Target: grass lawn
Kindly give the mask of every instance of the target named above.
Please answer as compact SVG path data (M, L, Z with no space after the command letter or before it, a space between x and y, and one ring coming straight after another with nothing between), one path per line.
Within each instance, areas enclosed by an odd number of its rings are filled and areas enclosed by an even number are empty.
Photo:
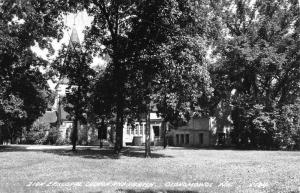
M70 152L71 146L35 146L17 145L15 146L0 146L0 193L13 192L19 193L26 192L52 192L103 193L107 192L144 193L173 192L177 193L186 192L190 193L203 192L241 192L245 193L256 192L277 192L300 193L300 152L266 151L211 150L201 149L169 148L165 149L158 147L152 149L153 158L143 159L144 152L142 148L125 148L120 157L115 157L110 149L99 150L98 147L78 147L78 153Z

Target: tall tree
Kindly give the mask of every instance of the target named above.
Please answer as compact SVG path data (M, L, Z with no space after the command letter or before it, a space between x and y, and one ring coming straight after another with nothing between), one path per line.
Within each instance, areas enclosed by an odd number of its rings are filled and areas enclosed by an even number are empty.
M223 92L218 89L219 93L227 94L227 98L231 98L233 106L232 116L234 124L233 138L237 144L246 145L250 144L255 146L259 145L268 146L272 145L273 141L276 118L276 112L280 112L282 108L285 104L293 104L299 95L299 83L300 79L299 72L299 28L300 24L299 15L299 2L294 0L264 1L260 0L254 1L241 0L237 1L220 1L222 4L213 3L219 20L224 27L223 34L219 41L219 45L217 49L221 55L221 61L215 69L214 73L221 78L217 79L220 88L226 88L226 92ZM259 136L264 139L268 138L269 144L260 144ZM232 90L236 91L234 96L229 96Z
M1 130L5 130L10 137L20 135L21 128L30 126L37 117L41 116L46 109L47 103L45 94L47 89L46 79L39 71L39 66L44 66L48 63L34 54L30 48L36 44L43 48L47 48L52 54L53 50L50 43L51 38L61 37L62 33L62 29L60 11L64 9L65 3L60 1L52 2L46 2L23 0L3 0L0 4L0 62L1 66L0 71L0 118Z
M107 90L107 95L103 95L102 99L108 99L111 104L110 108L115 112L116 116L117 131L116 150L117 152L122 145L122 135L124 120L129 117L135 118L139 118L141 114L149 114L151 101L159 102L163 100L162 104L167 104L169 109L177 102L176 112L178 117L186 104L193 106L197 101L204 91L209 93L208 89L209 83L209 77L204 64L204 51L205 39L202 37L207 29L208 19L205 20L205 14L201 14L201 19L199 19L200 8L208 7L206 3L198 4L197 1L188 2L172 0L156 1L146 1L112 1L94 2L90 1L87 5L90 14L95 17L89 32L87 43L95 53L105 53L109 55L111 59L108 64L104 77L105 83L103 88L104 94ZM146 156L150 156L150 127L148 118L146 130ZM171 89L173 83L178 83L179 87ZM166 119L167 111L160 110ZM189 78L193 78L194 82L189 83ZM154 93L162 93L157 95ZM180 101L176 100L180 97ZM101 45L104 45L101 50Z
M109 92L105 99L109 99L111 110L115 115L116 131L116 138L115 149L116 153L119 153L122 147L123 141L123 126L126 119L129 114L128 107L128 80L130 71L128 69L128 55L129 45L128 34L132 29L132 20L137 17L136 13L138 9L137 8L143 1L137 1L133 0L129 1L118 1L114 0L100 1L86 1L86 8L90 15L94 16L94 19L88 33L87 44L91 50L93 50L95 54L103 55L104 54L108 55L110 59L107 65L105 75L104 77L107 84L105 86Z
M66 96L63 100L64 105L67 112L71 115L73 122L73 127L71 139L72 143L72 150L75 151L78 137L78 123L86 123L89 103L90 91L91 86L90 83L92 81L94 72L90 67L90 64L92 60L91 56L80 44L76 29L73 29L68 47L64 47L60 52L53 64L53 68L57 70L61 78L65 78L68 80L68 84Z
M137 18L133 19L134 23L132 32L129 35L131 41L129 45L129 51L131 55L129 61L131 63L130 70L131 99L133 103L130 106L134 112L135 108L139 114L148 112L150 102L154 102L158 108L158 112L162 117L164 121L163 126L169 121L176 124L178 120L184 118L189 119L195 109L200 109L200 100L205 94L208 98L211 92L210 87L210 79L205 59L205 48L212 33L208 32L209 26L215 25L208 20L205 13L212 12L206 2L190 1L161 1L157 2L147 1L140 5ZM149 148L149 144L146 143L146 156L149 156ZM165 138L163 143L166 145ZM165 136L165 128L163 131Z

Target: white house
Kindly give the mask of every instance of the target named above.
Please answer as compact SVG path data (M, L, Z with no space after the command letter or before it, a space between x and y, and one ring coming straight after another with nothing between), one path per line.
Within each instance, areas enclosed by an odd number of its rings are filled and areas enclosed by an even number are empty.
M134 141L134 137L141 137L141 142L145 144L145 136L146 122L147 121L143 120L140 122L135 122L133 127L129 124L125 123L124 127L123 128L123 145L130 144ZM162 143L162 118L158 116L157 117L157 113L153 112L151 113L150 114L150 138L151 142L155 145L161 145ZM169 124L166 124L166 130L168 130L168 128Z
M169 134L172 140L172 145L177 146L194 146L201 147L217 145L226 145L230 143L229 138L230 140L229 133L232 127L228 126L222 126L218 125L215 117L193 117L187 124L187 125L179 127L173 130L171 130Z

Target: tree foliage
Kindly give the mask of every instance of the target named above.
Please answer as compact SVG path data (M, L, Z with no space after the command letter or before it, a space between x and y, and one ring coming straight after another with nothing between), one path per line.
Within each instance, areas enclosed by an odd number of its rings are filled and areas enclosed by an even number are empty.
M221 1L221 4L214 4L216 14L223 26L223 34L221 34L216 51L220 54L221 58L219 63L215 65L213 72L218 76L215 80L216 90L216 95L223 96L231 99L233 107L232 116L234 123L233 139L236 143L245 146L249 145L270 147L275 145L275 138L276 123L283 112L284 106L294 104L299 95L299 58L299 27L300 22L299 17L299 2L286 0L274 1L262 1L258 0L253 2L239 0L241 1ZM230 96L233 89L236 91L235 96ZM256 140L261 137L262 144Z
M65 47L60 51L59 55L53 63L53 69L57 70L58 74L62 79L66 79L68 81L68 85L67 89L66 96L62 99L64 108L70 115L73 121L73 127L71 139L73 146L73 150L76 150L76 144L78 137L78 122L86 124L87 118L89 103L91 84L90 84L93 78L94 71L90 67L90 63L93 61L89 53L85 51L83 47L78 42L72 41L72 36L68 46L69 47Z
M47 107L47 103L48 89L45 78L39 70L39 66L44 66L48 63L32 52L31 47L36 44L43 48L47 48L51 53L53 50L50 43L50 39L62 36L62 27L60 14L59 10L63 10L65 3L59 1L51 2L46 2L23 0L5 0L0 2L0 62L1 66L0 71L0 124L4 134L3 137L11 139L20 135L21 128L30 126L36 118L44 112Z
M38 67L47 65L47 62L38 57L29 48L36 44L53 52L50 42L52 38L61 38L63 26L61 21L63 12L81 10L85 9L93 19L91 26L87 29L84 46L80 48L76 43L62 49L53 65L59 72L61 76L68 77L70 90L65 99L67 105L66 109L76 121L86 121L85 113L92 109L98 120L113 120L116 126L116 153L122 148L123 126L126 121L140 120L151 111L151 103L156 105L160 116L177 126L180 120L187 120L196 112L204 116L217 115L223 124L232 122L234 128L231 134L233 142L239 146L260 148L283 147L293 148L299 145L299 134L300 52L300 8L298 0L231 0L205 1L163 0L159 1L143 0L110 0L60 1L48 2L21 0L0 2L0 64L0 127L7 136L17 135L19 128L30 125L45 109L50 98L44 76L39 72ZM95 75L89 66L93 56L105 57L108 63ZM215 58L207 58L207 52L211 49ZM147 138L150 128L147 123Z
M205 94L209 95L210 91L210 81L208 72L204 61L205 53L204 51L206 42L204 34L209 34L207 27L209 23L204 14L199 17L200 11L195 8L199 6L203 8L207 5L203 2L200 6L196 1L189 2L170 0L164 1L113 1L93 2L92 6L87 6L90 14L95 17L88 34L87 44L94 53L101 54L108 54L111 58L98 85L99 90L96 95L98 107L103 107L110 110L103 110L101 113L105 114L115 112L117 127L117 137L123 138L121 133L125 119L142 119L141 115L149 114L149 105L152 101L160 105L159 113L163 114L164 118L170 117L170 113L165 109L172 110L172 118L177 117L188 108L193 108L198 105L200 98ZM117 138L117 143L123 141ZM101 45L105 45L101 49Z

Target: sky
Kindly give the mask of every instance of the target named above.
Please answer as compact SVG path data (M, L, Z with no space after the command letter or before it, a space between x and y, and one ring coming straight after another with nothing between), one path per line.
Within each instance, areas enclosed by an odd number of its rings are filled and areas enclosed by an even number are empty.
M41 49L36 45L32 47L31 46L32 51L36 53L39 57L41 57L46 60L50 61L54 59L57 55L58 54L58 50L62 47L63 44L68 44L69 42L72 30L74 28L76 29L79 37L80 43L82 43L84 39L84 34L83 32L86 27L90 26L93 19L90 15L89 17L85 10L76 14L71 13L64 16L64 23L66 27L67 25L67 30L64 30L64 34L63 38L59 41L56 39L52 41L52 45L55 51L55 54L51 56L47 56L49 50L45 49ZM102 58L94 57L93 62L91 65L93 68L93 66L102 65L105 63L103 59ZM52 80L47 80L51 90L52 89L53 90L56 84L51 81ZM41 69L42 72L46 70Z
M92 21L92 18L88 16L86 12L81 12L77 14L69 14L64 16L64 24L69 28L66 30L64 30L64 34L63 38L59 41L57 39L53 40L52 45L56 51L58 51L61 47L63 43L68 44L70 37L72 29L74 28L77 30L80 41L82 43L84 38L83 29L84 31L85 27L90 26ZM48 57L47 56L48 52L46 49L42 50L37 45L32 47L32 50L39 56L45 59L54 59L57 54L57 52L54 56Z

